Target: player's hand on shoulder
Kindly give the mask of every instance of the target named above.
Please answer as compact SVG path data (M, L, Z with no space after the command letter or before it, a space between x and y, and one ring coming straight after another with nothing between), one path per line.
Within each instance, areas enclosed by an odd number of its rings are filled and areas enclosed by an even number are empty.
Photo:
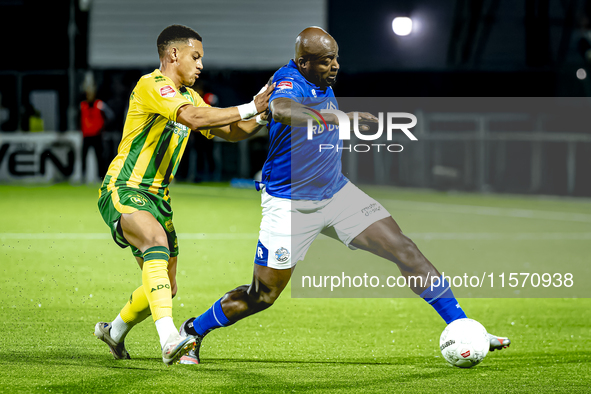
M358 117L358 123L360 131L368 131L371 124L377 124L379 119L372 114L367 112L348 112L347 115L351 122L351 126L353 126L354 119L355 113L357 113Z
M269 109L265 110L265 111L258 115L259 116L261 121L265 121L266 122L270 121L270 111Z
M254 98L254 102L256 106L258 113L265 112L268 108L269 103L269 99L275 88L275 84L266 84L259 92Z

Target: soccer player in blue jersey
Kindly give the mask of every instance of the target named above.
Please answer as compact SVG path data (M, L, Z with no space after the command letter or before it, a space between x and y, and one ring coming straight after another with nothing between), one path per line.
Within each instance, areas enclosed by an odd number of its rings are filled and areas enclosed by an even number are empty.
M186 320L181 327L181 334L196 337L197 348L181 359L181 363L198 365L200 344L205 335L214 329L230 325L241 319L270 307L279 296L289 281L294 267L304 256L314 239L322 232L337 239L353 249L362 249L394 262L406 278L413 276L422 278L410 289L424 299L448 323L466 316L453 294L449 284L404 233L383 206L356 187L341 172L341 150L332 149L318 152L319 142L342 147L336 128L318 130L313 142L307 139L307 123L311 112L323 109L339 109L332 88L339 70L337 43L328 33L318 27L309 27L296 38L295 58L275 73L273 78L276 88L269 101L271 116L269 125L270 145L262 176L262 219L254 263L254 272L251 284L240 286L228 292L201 316ZM500 349L510 345L510 339L489 334L490 350ZM372 114L360 113L359 123L367 125L378 121ZM336 115L324 113L326 124L339 125ZM441 278L436 286L429 286L429 277Z

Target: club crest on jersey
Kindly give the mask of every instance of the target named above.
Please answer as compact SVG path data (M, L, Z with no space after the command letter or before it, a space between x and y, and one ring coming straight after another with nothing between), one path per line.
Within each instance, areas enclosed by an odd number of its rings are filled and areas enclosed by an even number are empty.
M275 257L278 262L284 262L288 260L290 256L290 254L288 250L286 248L282 247L275 252Z
M165 227L168 232L173 232L174 230L174 226L172 220L172 219L169 220L165 222Z
M293 89L293 83L290 81L281 81L277 86L278 89Z
M146 204L147 200L146 198L138 194L137 195L131 196L130 199L131 202L139 206L143 206Z
M169 85L163 86L165 87L160 88L160 95L163 97L167 98L171 98L175 96L176 94L176 90Z

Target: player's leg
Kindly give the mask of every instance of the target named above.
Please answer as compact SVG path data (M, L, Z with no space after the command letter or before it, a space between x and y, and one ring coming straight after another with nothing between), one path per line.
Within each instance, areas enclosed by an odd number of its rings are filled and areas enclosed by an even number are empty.
M193 335L197 335L204 336L211 331L216 328L230 325L246 317L269 308L275 302L290 280L292 269L276 269L255 264L252 281L250 285L242 285L228 292L211 306L205 313L194 319L189 319L187 332Z
M387 259L397 264L402 274L406 278L411 290L428 301L448 323L452 321L465 316L447 285L443 283L437 270L419 250L412 240L403 234L399 226L383 206L350 182L334 195L331 201L324 209L325 215L328 219L328 227L323 233L339 240L352 249L362 249ZM431 286L431 277L438 280L437 286ZM410 281L408 277L414 277L419 279Z
M411 289L415 294L420 295L430 283L430 278L439 278L440 274L430 261L423 255L416 245L410 238L403 234L399 226L393 218L390 216L379 220L370 225L351 241L350 245L356 248L364 250L389 260L396 263L402 275L408 279L411 276L420 278L420 280L412 281L407 281L408 284L412 283Z
M172 363L194 347L194 338L183 338L178 334L172 318L172 289L168 269L170 255L168 239L163 227L149 211L137 211L133 213L121 215L121 226L124 238L143 253L142 283L159 336L163 354L163 361L168 364ZM176 260L173 267L176 273Z
M221 298L220 305L226 317L232 324L246 317L264 310L273 305L287 285L291 277L293 269L277 269L256 264L255 263L252 282L250 285L243 285L227 293Z
M95 325L95 335L109 346L111 352L115 359L130 359L124 343L126 337L133 327L147 318L150 314L149 302L145 294L143 284L133 292L125 305L115 319L111 322L100 322ZM143 266L143 258L136 256L135 257L141 270Z
M198 317L189 319L181 325L181 334L194 335L197 339L197 345L195 350L190 353L188 357L181 359L181 363L192 364L199 364L199 350L201 341L206 334L217 328L230 325L246 317L269 308L276 300L287 285L291 277L292 271L298 261L303 259L310 245L320 232L324 219L318 215L311 215L305 226L291 226L294 216L299 224L298 217L302 215L297 208L292 207L292 201L285 199L272 197L263 192L262 198L263 216L261 223L260 238L256 249L252 282L248 285L240 286L228 292L211 306L208 310ZM304 210L308 213L312 213L315 207L305 206Z
M408 283L413 283L408 278L412 276L421 278L411 289L433 307L448 324L455 320L467 317L455 297L448 282L440 274L430 261L423 255L411 239L404 235L395 221L392 217L387 217L372 224L351 241L351 245L360 249L365 250L394 262L398 265L402 275L406 277ZM490 351L508 347L511 343L509 338L497 336L489 333Z
M405 277L413 292L428 301L448 324L457 319L467 317L454 296L448 283L442 278L440 274L430 261L422 254L414 242L408 237L404 235L395 220L390 216L373 223L352 240L350 244L354 247L367 251L396 263L401 273ZM417 280L409 280L409 277L420 278Z
M142 285L133 292L125 305L115 319L111 322L99 322L95 327L95 335L108 344L111 352L115 359L131 359L124 343L126 337L133 327L145 320L151 313L148 300ZM177 256L169 258L168 273L171 284L171 288L172 298L174 298L177 292L176 276ZM143 270L143 258L135 256L139 266Z
M174 256L169 258L168 263L168 276L170 281L172 298L176 296L178 289L176 278L177 268L178 257ZM144 263L143 258L135 256L141 270L143 270L143 265Z
M111 351L116 359L130 358L125 349L124 342L125 338L132 328L146 319L151 313L148 299L146 296L143 285L134 291L125 305L115 319L109 323L99 322L103 329L102 338L111 347ZM177 257L170 257L168 264L168 274L171 284L171 288L172 298L174 298L177 292L176 273ZM143 258L135 256L139 266L143 270Z
M310 245L320 232L324 222L321 215L309 215L318 208L315 201L303 207L286 199L273 197L263 192L262 198L263 214L260 233L255 255L253 278L251 284L240 286L227 293L221 298L207 311L195 319L192 328L190 320L187 324L187 330L190 334L203 336L215 328L232 324L243 318L268 308L274 303L290 280L292 271L298 261L303 259ZM305 218L301 211L305 211L308 215Z
M467 317L455 297L448 282L440 274L430 261L423 255L416 245L410 238L403 234L399 226L381 204L371 198L353 185L349 183L335 197L335 203L327 208L337 212L333 225L333 234L325 234L341 240L349 247L365 250L396 263L412 291L417 294L433 307L448 324L455 320ZM495 336L490 334L490 350L499 349L509 346L510 342L508 338ZM408 279L414 277L412 281Z
M255 264L251 285L242 285L228 292L211 306L207 311L195 318L191 318L182 323L180 331L181 335L188 335L196 338L196 348L180 359L181 364L200 364L199 353L202 339L210 332L217 328L229 326L242 319L266 309L273 305L290 280L292 269L277 269L266 266Z
M178 244L172 220L172 211L169 204L156 196L133 189L121 188L109 191L102 187L98 205L105 222L110 228L114 240L122 249L130 246L142 270L142 286L134 291L131 302L126 305L117 319L118 324L130 323L134 325L143 320L152 313L162 342L167 343L163 348L163 362L170 363L194 346L194 340L181 340L172 321L172 295L176 288L176 269L178 250ZM111 323L102 323L103 328L95 327L95 334L108 343L107 335L110 331ZM114 333L115 337L124 336L130 327L123 327L121 332ZM169 346L171 337L174 346Z

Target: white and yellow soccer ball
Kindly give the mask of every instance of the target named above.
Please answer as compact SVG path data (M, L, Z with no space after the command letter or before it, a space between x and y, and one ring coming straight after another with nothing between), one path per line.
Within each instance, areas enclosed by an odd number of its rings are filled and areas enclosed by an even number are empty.
M463 318L454 321L447 326L442 333L440 339L440 349L445 360L453 366L461 368L470 368L480 363L486 356L489 350L490 342L487 331L483 325L473 319Z

